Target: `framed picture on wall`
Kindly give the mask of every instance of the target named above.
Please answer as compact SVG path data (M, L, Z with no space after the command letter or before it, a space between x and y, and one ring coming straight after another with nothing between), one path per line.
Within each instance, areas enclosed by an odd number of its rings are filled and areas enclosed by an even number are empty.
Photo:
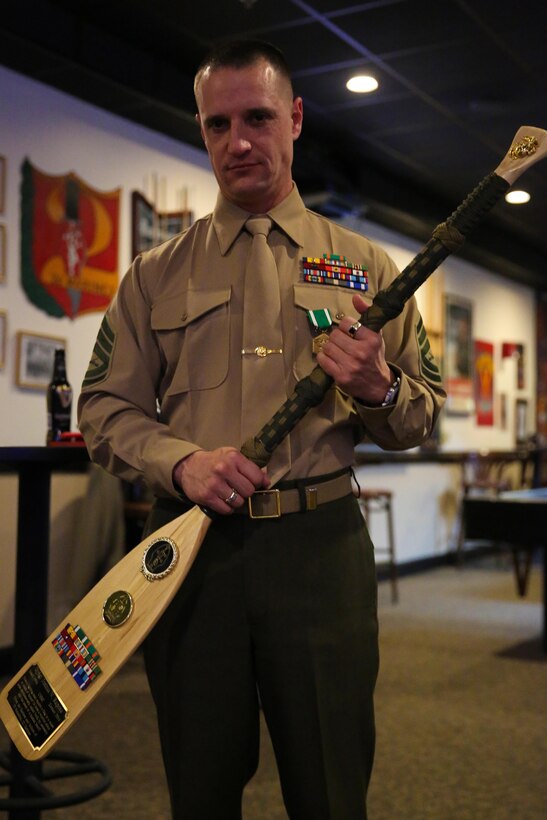
M515 406L515 437L517 445L525 443L527 439L527 434L528 430L527 426L528 404L527 399L516 399Z
M526 385L525 380L525 344L514 342L502 342L502 360L513 358L516 363L516 385L517 389L524 389Z
M52 377L55 350L61 348L66 349L66 339L51 336L41 335L26 331L18 331L16 338L16 362L15 379L17 386L25 389L40 390L46 390Z
M5 199L6 177L6 160L4 156L0 156L0 214L4 214L5 206Z
M0 370L4 369L6 360L7 330L7 315L6 311L1 310L0 313Z
M499 425L502 430L507 430L507 394L503 393L499 393Z
M525 378L525 344L516 344L517 354L517 389L524 389L526 385Z
M447 392L447 412L456 415L468 415L473 412L474 404L474 350L472 338L472 303L457 296L445 294L445 332L443 366L444 370L444 376Z
M4 282L6 275L6 230L5 225L0 225L0 282Z
M185 208L179 211L172 211L158 212L152 203L147 200L139 191L132 191L132 242L131 251L133 260L140 253L154 247L179 233L191 225L193 220L193 212Z
M157 236L157 216L153 205L138 191L132 191L132 247L131 251L133 260L140 253L153 247L158 243Z
M490 342L475 340L474 345L474 377L476 420L478 426L494 426L494 345Z
M157 241L162 242L179 233L191 225L192 219L191 211L177 211L175 212L163 212L158 214L159 228Z

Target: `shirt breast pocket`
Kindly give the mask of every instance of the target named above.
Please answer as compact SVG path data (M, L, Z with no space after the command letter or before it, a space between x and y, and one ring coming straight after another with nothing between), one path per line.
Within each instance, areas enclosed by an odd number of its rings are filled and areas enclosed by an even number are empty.
M198 390L212 389L222 383L227 376L229 363L230 319L230 288L210 290L199 290L189 289L154 305L151 312L151 326L156 336L165 364L163 386L165 395Z
M307 376L317 364L316 358L312 353L312 344L314 336L308 316L308 311L328 309L334 325L337 325L344 316L349 315L357 318L357 312L353 306L352 299L355 291L338 286L325 286L300 283L294 285L294 301L296 317L296 334L295 347L294 374L297 380ZM364 291L358 293L368 302L373 302Z

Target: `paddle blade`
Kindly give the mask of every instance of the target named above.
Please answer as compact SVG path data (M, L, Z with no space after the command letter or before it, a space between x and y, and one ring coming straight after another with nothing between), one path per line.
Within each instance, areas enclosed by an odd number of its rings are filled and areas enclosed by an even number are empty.
M155 532L132 550L102 578L65 618L4 689L0 695L0 717L20 754L28 760L40 759L50 751L133 653L152 628L173 598L187 574L211 523L211 519L197 506Z

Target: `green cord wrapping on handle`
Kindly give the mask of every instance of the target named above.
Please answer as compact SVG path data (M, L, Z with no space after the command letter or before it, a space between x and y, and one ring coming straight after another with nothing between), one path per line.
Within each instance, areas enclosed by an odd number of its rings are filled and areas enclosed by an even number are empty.
M321 403L334 381L317 365L310 374L297 382L294 392L267 423L255 438L248 439L241 448L241 452L248 458L260 467L266 466L274 449L290 432L301 418L313 407Z
M510 187L510 183L495 173L491 173L482 180L446 221L456 228L466 237L469 233L484 216L500 199Z
M433 236L395 280L386 288L377 293L369 310L359 318L361 323L378 333L385 323L399 315L407 301L435 270L447 256L456 251L463 245L467 235L510 187L506 180L495 174L489 174L479 184L446 221L435 228Z
M371 306L360 318L360 323L378 333L386 323L400 314L408 300L447 256L463 245L466 235L497 202L510 186L506 180L493 173L483 179L447 220L436 228L431 239L402 272L384 289L379 291L374 298ZM266 466L275 447L284 439L311 408L320 404L333 383L333 379L324 372L320 366L316 366L310 375L302 379L296 384L294 392L254 438L248 439L241 448L241 453L261 467Z

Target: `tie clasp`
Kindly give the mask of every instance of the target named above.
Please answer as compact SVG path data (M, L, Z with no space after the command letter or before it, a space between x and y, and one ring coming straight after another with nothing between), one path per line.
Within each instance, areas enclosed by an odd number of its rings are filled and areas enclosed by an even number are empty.
M265 346L260 345L252 349L242 349L242 355L255 355L262 358L272 354L282 354L284 349L280 348L272 349Z

